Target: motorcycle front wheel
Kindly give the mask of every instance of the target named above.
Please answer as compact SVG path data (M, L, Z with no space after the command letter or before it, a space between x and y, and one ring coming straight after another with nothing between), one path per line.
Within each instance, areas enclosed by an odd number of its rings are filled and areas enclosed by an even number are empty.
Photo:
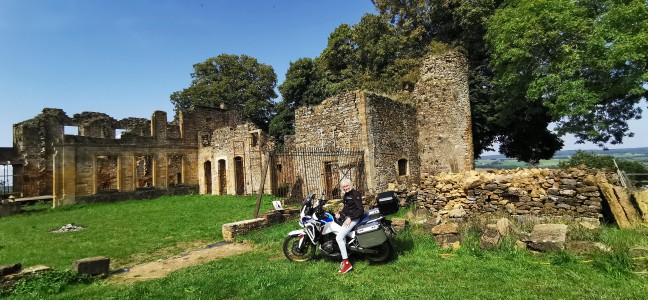
M314 258L316 247L310 243L305 240L300 248L299 246L300 236L289 236L284 240L283 247L283 252L286 258L291 261L300 262L308 261Z

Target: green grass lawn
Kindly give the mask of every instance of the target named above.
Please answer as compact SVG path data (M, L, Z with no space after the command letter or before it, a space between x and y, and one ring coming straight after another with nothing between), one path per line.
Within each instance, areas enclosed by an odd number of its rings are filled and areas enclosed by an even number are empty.
M103 280L96 280L89 283L67 284L70 280L60 273L21 284L12 299L267 299L563 299L645 299L648 294L648 278L636 275L629 271L628 247L636 245L648 245L648 233L646 229L624 230L607 227L599 232L579 235L611 245L615 251L590 257L578 257L568 253L537 254L515 249L513 239L506 239L498 249L485 251L479 248L479 236L473 233L465 233L462 248L456 252L441 250L428 232L415 227L397 237L398 258L386 264L371 264L361 258L353 257L355 270L343 276L336 274L339 262L318 257L315 261L300 263L286 261L281 252L282 242L287 232L298 228L296 220L242 236L238 240L251 240L255 246L254 251L177 271L164 278L141 282L125 286L112 285ZM254 201L244 209L231 203L247 202L236 199L206 198L194 196L184 200L166 199L150 201L159 218L168 222L172 215L196 215L196 223L208 223L207 228L186 230L171 226L166 229L175 236L181 236L195 230L203 230L203 234L195 235L199 239L220 237L220 228L216 234L212 222L224 223L201 215L219 214L230 217L232 213L224 210L247 210L242 215L248 217ZM91 214L79 208L69 208L70 216ZM194 211L194 206L183 202L194 202L197 207L209 207L210 213ZM147 223L151 231L157 231L158 222ZM222 201L225 206L217 207L206 203ZM155 246L138 250L145 253ZM126 204L111 204L118 208Z
M181 252L195 242L204 244L222 240L221 228L224 223L252 218L256 202L256 196L247 197L196 195L165 197L153 200L137 200L114 203L65 206L54 209L33 209L24 214L8 217L0 218L0 264L21 262L24 267L42 264L58 269L69 268L74 260L87 257L104 256L111 258L111 266L125 265L151 259L156 255L167 255L174 252ZM88 228L79 232L57 233L49 232L69 223ZM269 210L271 206L269 198L264 198L262 212Z

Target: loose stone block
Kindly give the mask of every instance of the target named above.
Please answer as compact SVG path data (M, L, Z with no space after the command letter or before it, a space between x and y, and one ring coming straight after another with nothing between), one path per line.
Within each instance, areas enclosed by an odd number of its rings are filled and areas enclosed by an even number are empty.
M480 248L485 249L490 249L496 247L499 242L501 238L501 236L499 232L495 229L487 228L482 235L480 239Z
M73 269L79 274L85 274L94 276L109 273L110 259L102 256L97 257L86 258L73 261Z
M527 245L531 248L540 251L559 251L565 249L566 236L568 227L563 224L539 224L535 225L531 233L531 242Z

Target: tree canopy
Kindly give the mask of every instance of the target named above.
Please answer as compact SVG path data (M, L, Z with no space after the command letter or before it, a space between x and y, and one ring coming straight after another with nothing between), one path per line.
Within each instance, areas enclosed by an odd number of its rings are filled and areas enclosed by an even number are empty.
M641 117L642 108L637 105L648 95L646 87L648 80L648 7L643 0L372 0L380 15L367 14L355 25L342 24L330 34L327 47L315 59L303 59L291 64L284 83L279 87L285 102L282 126L292 126L290 111L302 105L315 104L327 97L356 87L398 96L411 89L417 80L421 60L443 43L463 50L469 62L469 83L474 149L477 158L484 150L492 150L495 143L499 144L499 151L509 157L532 163L552 157L564 145L561 136L572 133L582 142L593 142L601 145L622 143L624 137L632 136L627 124L628 120Z
M229 108L241 110L244 115L262 129L267 130L271 118L274 114L275 105L272 100L278 96L274 90L277 83L277 78L274 70L271 66L259 63L255 58L244 55L236 55L222 54L194 65L194 73L191 74L192 80L191 84L188 88L172 93L170 97L176 110L183 110L195 105L199 105L211 107L217 107L222 103Z
M491 52L499 103L498 116L502 119L511 114L520 114L519 106L537 107L543 109L543 122L556 124L556 133L549 133L549 137L569 133L573 134L582 142L588 141L601 145L622 143L624 137L632 135L627 124L628 120L641 117L642 110L637 104L648 95L645 85L648 80L648 10L644 1L594 0L518 0L509 1L494 14L487 23L488 31L486 36Z

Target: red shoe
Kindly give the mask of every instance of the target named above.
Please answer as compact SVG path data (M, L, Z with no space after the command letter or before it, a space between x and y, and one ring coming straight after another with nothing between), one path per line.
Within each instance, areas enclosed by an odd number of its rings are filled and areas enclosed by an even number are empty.
M339 269L338 274L344 274L352 270L353 268L352 264L347 260L349 259L345 259L341 262L340 267L340 271Z

